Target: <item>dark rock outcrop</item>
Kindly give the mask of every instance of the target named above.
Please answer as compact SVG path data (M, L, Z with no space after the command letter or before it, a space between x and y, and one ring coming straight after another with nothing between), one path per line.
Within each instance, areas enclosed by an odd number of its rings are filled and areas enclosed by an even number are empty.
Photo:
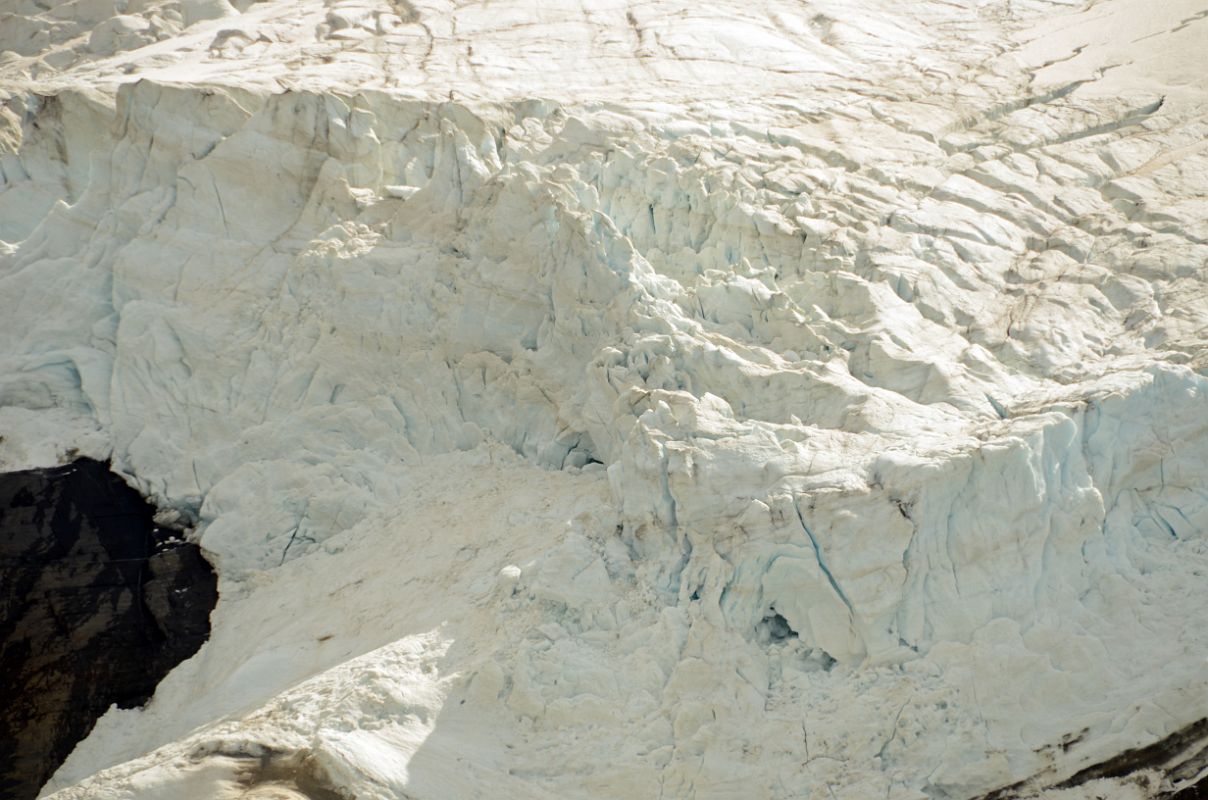
M1126 750L1114 756L1081 769L1067 779L1054 783L1044 774L997 789L973 800L1029 800L1040 797L1048 789L1070 789L1103 779L1116 779L1126 783L1133 783L1141 796L1155 800L1208 800L1208 779L1204 778L1208 764L1208 717L1197 721L1147 746ZM1087 731L1083 730L1066 738L1059 746L1065 753L1082 740Z
M61 468L0 474L0 798L32 798L111 704L133 708L148 701L162 677L173 667L196 652L209 635L209 615L217 599L215 574L196 546L180 540L173 531L156 526L152 519L155 509L100 462L83 459Z

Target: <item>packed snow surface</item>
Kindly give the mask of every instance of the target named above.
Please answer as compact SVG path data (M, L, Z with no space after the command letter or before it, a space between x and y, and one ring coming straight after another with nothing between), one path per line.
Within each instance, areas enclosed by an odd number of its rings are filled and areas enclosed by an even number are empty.
M1208 716L1208 12L1202 0L813 0L597 2L382 0L0 0L0 468L17 469L86 454L106 458L203 545L221 574L211 641L167 677L146 709L109 712L44 790L58 798L787 798L956 800L1015 785L1015 795L1144 797L1175 788L1174 778L1145 772L1126 784L1078 785L1086 767L1166 737Z

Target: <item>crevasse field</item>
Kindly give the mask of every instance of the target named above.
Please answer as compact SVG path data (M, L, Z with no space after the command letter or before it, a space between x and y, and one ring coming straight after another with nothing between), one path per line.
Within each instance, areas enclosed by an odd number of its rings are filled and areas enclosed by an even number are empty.
M649 0L392 0L0 0L0 468L55 465L77 453L105 459L201 544L220 574L210 642L166 677L145 709L108 712L44 789L58 800L615 798L889 800L1158 798L1196 781L1208 762L1208 328L1208 8L1202 0ZM1124 770L1119 756L1163 741L1178 744Z

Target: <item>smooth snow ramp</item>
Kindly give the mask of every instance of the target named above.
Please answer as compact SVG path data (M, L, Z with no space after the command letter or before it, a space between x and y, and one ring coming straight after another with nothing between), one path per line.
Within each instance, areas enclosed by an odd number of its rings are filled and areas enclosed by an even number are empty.
M953 798L1022 796L1064 783L1067 798L1119 774L1120 754L1183 736L1186 750L1207 711L1208 411L1204 330L1208 330L1208 157L1203 78L1190 68L1208 25L1191 1L1147 8L1120 0L1080 10L1058 3L791 3L760 6L291 3L127 3L113 54L58 33L38 52L6 56L1 202L0 377L0 458L14 465L50 460L69 448L107 456L212 554L222 581L211 642L167 678L146 710L109 713L48 785L62 797L437 797ZM1196 779L1195 754L1119 789L1150 797Z

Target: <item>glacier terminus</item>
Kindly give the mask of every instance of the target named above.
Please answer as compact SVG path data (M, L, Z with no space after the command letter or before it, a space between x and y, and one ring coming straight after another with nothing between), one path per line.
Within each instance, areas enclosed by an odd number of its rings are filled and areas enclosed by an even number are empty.
M1208 4L1200 0L0 0L0 472L99 459L155 506L156 520L199 547L218 575L208 642L164 676L145 706L107 710L40 790L54 800L605 798L623 800L1150 800L1207 796L1208 750Z

